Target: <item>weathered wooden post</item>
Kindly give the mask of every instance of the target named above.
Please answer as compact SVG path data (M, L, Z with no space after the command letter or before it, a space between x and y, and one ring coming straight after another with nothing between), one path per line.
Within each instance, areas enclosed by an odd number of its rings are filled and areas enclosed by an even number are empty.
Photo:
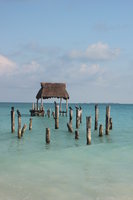
M78 130L75 130L75 139L79 139L79 134Z
M67 123L68 130L69 132L73 132L72 123L73 111L71 107L68 108L70 108L69 113L69 123Z
M48 128L46 128L46 142L47 144L50 143L50 129Z
M106 135L110 134L109 133L110 123L110 106L107 106L106 109Z
M49 108L47 111L48 118L50 118L50 113L51 113Z
M15 114L14 107L12 107L11 110L11 132L14 133L15 131Z
M82 108L80 106L80 123L82 123Z
M27 125L25 123L21 131L21 137L23 137L23 135L27 127Z
M91 116L87 117L86 118L86 133L87 145L91 144Z
M102 137L103 135L103 126L104 125L100 124L99 129L99 137Z
M98 105L95 105L95 125L94 129L97 130L98 128Z
M113 127L112 122L112 118L110 118L110 130L112 130L112 125Z
M73 132L72 123L67 123L68 131L72 133Z
M18 137L20 140L21 136L21 115L19 111L20 110L17 110L18 118Z
M59 105L56 105L55 108L55 129L58 129L59 127Z
M62 108L62 98L60 98L60 114L61 116Z
M70 107L69 112L69 123L73 124L72 123L73 113L73 110L70 106L69 109Z
M80 125L80 112L78 107L76 107L76 128L78 129Z
M29 126L29 130L32 130L32 118L30 118Z

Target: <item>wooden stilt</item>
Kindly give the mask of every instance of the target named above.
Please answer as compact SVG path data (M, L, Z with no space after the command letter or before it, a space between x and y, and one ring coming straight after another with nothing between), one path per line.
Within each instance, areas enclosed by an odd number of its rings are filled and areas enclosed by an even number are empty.
M32 118L30 118L29 126L29 130L32 130Z
M47 144L50 143L50 129L48 128L46 128L46 142Z
M15 131L15 114L14 107L12 107L11 110L11 132L14 133Z
M80 112L78 108L76 108L76 128L78 129L80 125Z
M98 128L98 105L95 105L95 125L94 129L97 130Z
M73 110L71 108L69 111L69 123L73 124L72 123L73 113Z
M75 130L75 139L79 139L79 134L78 130Z
M110 123L110 106L107 106L106 109L106 135L110 134L109 133Z
M73 132L72 123L67 123L68 130L69 132Z
M25 123L21 131L21 137L23 137L23 135L27 127L27 125Z
M61 116L62 106L62 98L60 98L60 114Z
M87 145L91 144L91 116L87 117L86 118L86 133Z
M104 125L100 124L99 129L99 137L102 137L103 135L103 126Z
M55 129L58 129L59 127L59 105L56 105L55 108Z
M112 120L112 118L110 118L110 130L112 130L112 125L113 127L112 123L113 125Z
M38 110L38 98L37 100L37 105L35 110L39 111Z
M82 123L82 108L80 106L80 123Z
M49 108L47 111L48 118L50 118L50 113L51 113Z
M22 115L18 114L18 137L20 140L21 136L21 116Z

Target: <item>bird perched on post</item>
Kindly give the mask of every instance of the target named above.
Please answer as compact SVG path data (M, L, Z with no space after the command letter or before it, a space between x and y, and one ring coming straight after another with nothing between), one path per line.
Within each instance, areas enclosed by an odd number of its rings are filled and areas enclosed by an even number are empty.
M21 116L21 114L19 110L17 110L18 117L19 116Z

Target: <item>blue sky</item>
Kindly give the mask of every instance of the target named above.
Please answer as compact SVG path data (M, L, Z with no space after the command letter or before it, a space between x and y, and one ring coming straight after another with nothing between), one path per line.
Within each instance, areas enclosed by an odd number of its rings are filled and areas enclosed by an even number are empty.
M118 1L98 0L11 0L0 0L0 91L1 89L0 101L22 101L31 102L35 100L35 96L40 87L40 82L66 82L71 102L106 102L133 103L133 94L132 90L133 84L133 45L132 41L133 31L133 1L129 0Z

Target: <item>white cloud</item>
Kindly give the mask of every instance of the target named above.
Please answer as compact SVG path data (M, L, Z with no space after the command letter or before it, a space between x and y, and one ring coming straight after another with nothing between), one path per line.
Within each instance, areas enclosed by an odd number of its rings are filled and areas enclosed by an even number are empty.
M27 73L25 74L30 73L32 74L38 71L40 66L37 62L33 60L34 61L29 62L31 63L23 64L19 72L20 74L20 72L23 73Z
M90 45L89 45L87 49L83 51L74 50L70 52L69 57L72 59L80 59L92 61L100 61L111 60L115 58L119 55L120 51L120 49L116 48L114 49L110 48L107 44L100 42L98 42L98 43Z
M16 63L12 61L6 57L2 55L0 55L0 75L9 75L13 74L16 70Z
M83 73L84 75L84 73L89 75L93 75L99 72L101 72L101 70L98 64L89 65L85 64L81 64L81 66L79 72Z

